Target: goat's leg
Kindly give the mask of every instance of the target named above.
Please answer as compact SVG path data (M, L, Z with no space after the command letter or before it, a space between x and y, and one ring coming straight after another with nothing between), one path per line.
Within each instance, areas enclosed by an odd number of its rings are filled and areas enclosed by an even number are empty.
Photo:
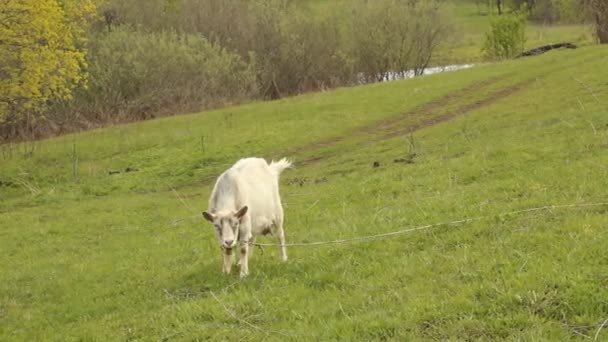
M248 267L248 263L249 251L250 251L248 241L246 240L241 242L240 251L240 262L239 260L240 268L240 276L241 278L246 277L249 273Z
M232 249L224 249L223 252L223 273L229 274L230 273L233 262L233 258Z
M277 236L279 245L280 257L283 262L287 261L288 258L287 255L285 243L285 239L283 225L283 217L282 212L281 214L278 218L275 224L277 229Z
M252 236L248 241L249 246L248 253L248 258L249 260L252 256L254 249L255 249L253 245L255 242L255 236ZM238 259L237 264L239 267L241 264L241 258ZM244 242L242 243L246 243L248 242Z
M248 257L250 260L253 254L254 249L255 251L255 240L256 240L255 236L252 236L249 240L249 246Z

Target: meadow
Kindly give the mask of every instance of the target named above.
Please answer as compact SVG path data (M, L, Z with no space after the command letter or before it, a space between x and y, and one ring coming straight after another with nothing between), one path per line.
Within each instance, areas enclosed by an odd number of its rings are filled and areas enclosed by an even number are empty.
M578 49L402 81L349 88L114 127L40 141L0 145L0 340L282 340L533 340L608 339L607 206L557 209L510 215L503 213L541 206L608 202L608 109L608 48L599 46ZM268 158L291 157L297 167L284 173L281 182L288 243L324 241L384 233L415 226L482 216L489 218L460 225L441 226L386 238L341 244L288 248L290 260L281 264L276 248L255 249L247 280L221 274L221 256L212 228L201 218L215 177L239 158L254 155ZM274 239L265 237L258 242L273 243Z

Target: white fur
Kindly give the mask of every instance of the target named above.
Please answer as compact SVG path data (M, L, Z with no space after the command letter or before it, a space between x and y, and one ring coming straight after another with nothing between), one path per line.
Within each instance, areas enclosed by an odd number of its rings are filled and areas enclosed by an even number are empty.
M215 225L220 243L224 248L224 264L223 271L229 274L232 263L232 248L236 246L237 239L240 243L241 255L239 263L241 268L241 276L246 276L248 272L248 259L251 253L249 246L257 236L273 230L277 235L280 245L280 256L283 261L287 261L283 227L283 209L281 203L279 191L279 177L282 171L292 165L290 161L284 158L276 162L272 161L269 165L263 158L246 158L240 160L234 165L219 176L209 200L209 208L204 217ZM246 210L245 214L238 218L240 209ZM237 229L236 222L240 223Z

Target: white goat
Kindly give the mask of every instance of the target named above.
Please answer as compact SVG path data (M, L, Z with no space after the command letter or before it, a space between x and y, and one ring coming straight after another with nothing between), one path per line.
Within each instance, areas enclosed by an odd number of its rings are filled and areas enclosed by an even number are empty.
M288 168L292 165L290 161L284 158L277 162L272 161L269 165L263 158L246 158L240 160L234 165L219 176L210 197L208 211L203 212L204 218L215 226L218 239L223 251L223 273L230 273L233 262L232 250L240 240L240 277L248 276L248 259L251 253L249 244L255 242L255 236L271 233L271 229L275 228L280 246L280 259L286 262L287 258L283 226L283 210L280 199L279 190L279 176L284 169Z

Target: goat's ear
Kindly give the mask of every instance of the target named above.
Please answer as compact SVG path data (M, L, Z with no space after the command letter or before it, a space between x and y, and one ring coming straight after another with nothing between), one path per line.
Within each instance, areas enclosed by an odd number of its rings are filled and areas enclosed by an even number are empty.
M212 214L206 211L205 210L202 214L204 218L208 221L212 223L214 222L215 216Z
M239 220L247 213L248 209L248 207L247 206L243 206L235 215Z

